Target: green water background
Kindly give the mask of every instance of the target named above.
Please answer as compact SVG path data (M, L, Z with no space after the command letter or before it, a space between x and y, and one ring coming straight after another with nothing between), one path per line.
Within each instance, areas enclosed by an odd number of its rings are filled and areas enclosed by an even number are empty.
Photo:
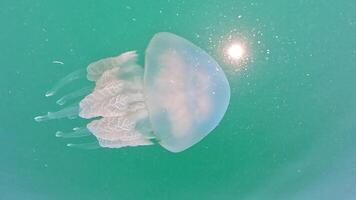
M206 200L309 199L356 199L356 149L355 145L356 97L356 4L353 0L325 1L240 0L158 1L119 1L111 0L95 1L91 0L65 1L24 0L13 1L2 0L0 4L0 166L0 199L139 199L202 199ZM230 106L221 124L199 144L179 154L173 154L158 146L116 149L103 149L91 151L69 148L64 144L74 141L55 138L54 133L58 130L67 130L84 123L80 120L60 120L37 124L32 117L60 108L55 103L56 98L45 98L44 94L56 81L74 70L86 67L90 62L129 50L137 50L142 59L145 48L153 34L161 31L169 31L186 38L204 49L217 59L228 76L232 91ZM222 55L221 44L228 40L228 35L238 36L248 43L250 60L242 67L229 64ZM64 89L60 95L85 85L85 81L79 81ZM63 61L64 65L52 64L54 60Z

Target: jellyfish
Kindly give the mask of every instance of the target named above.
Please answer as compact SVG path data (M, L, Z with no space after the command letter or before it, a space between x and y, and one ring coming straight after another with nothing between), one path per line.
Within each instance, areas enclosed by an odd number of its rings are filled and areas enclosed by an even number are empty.
M57 131L56 137L73 138L94 135L96 139L94 143L68 144L68 146L87 148L92 146L112 148L157 144L171 152L180 152L187 149L200 141L212 131L221 121L228 107L230 99L230 87L227 79L222 69L214 59L203 50L187 40L172 33L161 32L154 35L150 41L145 52L144 67L137 64L137 53L133 51L125 52L120 55L99 60L88 65L86 70L78 70L61 79L52 89L47 92L45 96L53 96L61 88L82 76L95 83L95 87L85 87L61 97L56 103L63 106L69 101L78 98L82 98L79 102L55 112L49 112L45 115L34 117L37 122L55 119L81 117L89 120L85 127L75 127L72 132Z

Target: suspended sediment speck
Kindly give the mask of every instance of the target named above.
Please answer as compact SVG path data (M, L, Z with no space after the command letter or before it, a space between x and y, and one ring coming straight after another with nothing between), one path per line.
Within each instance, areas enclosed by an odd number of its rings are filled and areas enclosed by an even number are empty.
M54 64L58 64L63 65L65 64L61 61L55 60L51 62Z

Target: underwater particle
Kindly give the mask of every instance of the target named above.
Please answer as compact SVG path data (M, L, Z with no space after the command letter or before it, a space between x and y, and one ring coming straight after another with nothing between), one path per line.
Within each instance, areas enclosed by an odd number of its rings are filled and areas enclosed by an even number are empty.
M57 64L64 65L64 62L56 60L52 61L53 64Z
M196 144L211 132L221 121L227 109L230 98L230 87L227 79L223 71L215 60L204 51L187 40L174 34L166 32L154 34L146 50L144 68L137 64L137 55L135 51L130 51L115 57L106 58L89 64L86 75L88 80L95 82L95 87L90 90L84 88L63 97L57 103L63 106L69 99L85 96L80 102L56 112L50 112L46 115L35 117L36 122L54 119L79 117L93 120L84 127L78 127L69 132L57 131L56 137L72 138L95 135L99 147L118 148L129 146L150 145L155 141L170 152L180 152ZM52 89L47 92L45 96L52 96L62 87L86 74L81 69L68 75L58 82ZM67 146L91 149L96 145L92 143L85 144L68 144Z

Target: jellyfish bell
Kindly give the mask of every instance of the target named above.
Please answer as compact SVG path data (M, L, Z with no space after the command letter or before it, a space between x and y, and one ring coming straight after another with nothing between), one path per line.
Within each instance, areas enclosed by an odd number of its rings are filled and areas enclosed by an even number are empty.
M57 132L58 137L77 137L93 134L101 147L118 148L128 146L149 145L156 141L163 147L172 152L180 152L196 144L212 131L222 119L228 107L230 96L230 89L229 84L223 71L214 59L201 49L185 39L171 33L164 32L155 34L146 48L144 69L137 64L137 54L133 51L124 53L116 57L106 58L90 64L87 68L87 79L95 82L95 88L88 94L88 89L83 89L63 97L70 98L79 97L82 92L85 96L78 104L47 115L35 117L36 121L61 118L79 115L80 117L93 120L85 127L76 129L69 133ZM64 78L46 94L54 95L58 89L79 77L77 72ZM70 146L85 146L85 144L70 144Z
M159 143L165 148L174 152L178 152L188 148L198 142L216 127L221 120L228 106L230 95L230 88L228 82L224 73L216 61L201 49L190 42L182 38L170 33L158 33L151 40L146 51L144 81L146 98L146 102L149 112L149 118L155 134L159 139Z

